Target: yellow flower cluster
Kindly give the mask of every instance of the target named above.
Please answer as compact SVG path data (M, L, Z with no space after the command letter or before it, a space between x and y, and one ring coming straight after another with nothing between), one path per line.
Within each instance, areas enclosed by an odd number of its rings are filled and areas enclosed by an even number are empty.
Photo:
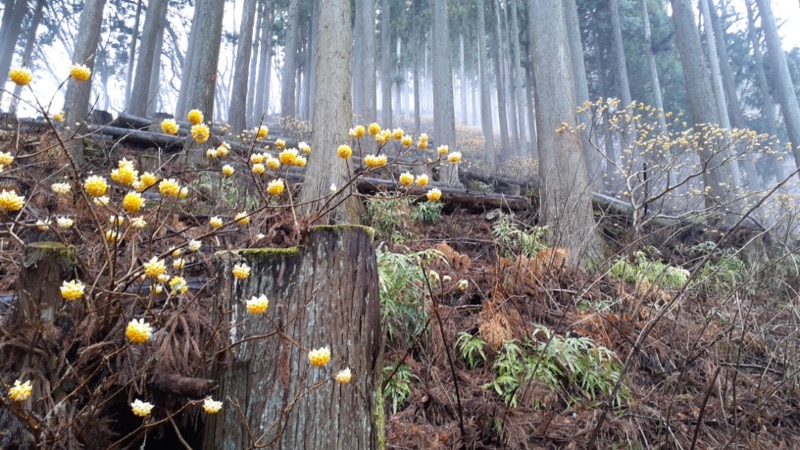
M373 123L369 125L368 130L369 134L374 137L381 133L381 129L380 125L376 123Z
M138 171L134 167L133 162L123 158L118 164L118 168L112 170L111 175L112 180L113 180L124 185L131 185L138 180Z
M162 132L168 135L177 135L178 131L179 131L179 127L177 123L174 119L165 119L161 124L161 128Z
M9 152L0 152L0 167L8 166L12 164L14 160L14 156Z
M414 182L414 177L411 173L407 172L404 173L399 176L399 181L402 186L409 186L413 184Z
M444 156L448 154L449 150L449 146L445 145L444 145L437 147L437 154L440 156Z
M180 195L181 188L177 180L170 178L161 181L158 186L160 194L165 197L176 197Z
M226 176L231 176L235 173L235 169L230 165L227 164L222 167L222 173Z
M221 411L223 405L223 401L216 401L209 397L204 400L203 405L203 409L209 414L215 414Z
M290 166L295 164L296 160L298 157L298 149L288 149L280 152L278 156L280 163L286 166Z
M417 176L416 180L416 184L421 187L427 186L429 183L429 179L428 175L424 174L422 174Z
M254 163L251 169L254 174L258 175L262 175L266 170L264 165L260 163Z
M367 155L364 159L364 165L369 168L378 168L386 166L388 159L386 155Z
M144 172L141 176L139 180L139 185L137 191L141 192L151 187L157 183L158 179L156 175L150 172Z
M24 383L19 380L15 380L13 387L9 388L9 396L13 402L22 402L30 398L32 394L32 386L30 380L24 382Z
M350 146L346 145L340 145L338 149L337 150L337 154L340 158L345 159L349 159L352 155L352 150Z
M169 283L171 290L174 295L183 294L188 291L188 284L185 278L180 276L174 276Z
M88 177L84 182L84 188L89 195L93 197L99 197L103 196L106 192L108 188L108 183L104 177L95 175L93 175Z
M282 139L277 139L274 143L274 144L278 149L282 149L285 148L286 144L286 142Z
M68 183L65 182L61 183L53 183L51 186L52 191L57 194L60 195L65 195L71 192L71 185Z
M250 217L247 212L241 212L236 214L235 219L236 222L242 225L248 225L250 222Z
M269 304L269 301L266 295L262 295L258 297L253 297L249 300L246 301L246 307L247 311L251 314L258 315L264 314L268 308Z
M187 248L192 252L198 252L202 245L202 242L197 240L190 240L187 245Z
M265 126L262 125L257 128L255 132L256 140L262 140L268 137L269 133L269 128Z
M401 145L404 147L411 147L413 144L413 137L409 135L405 135L401 140Z
M364 126L363 125L359 125L354 128L350 130L349 135L354 138L359 139L363 138L366 134L366 130Z
M114 230L107 230L105 235L107 240L112 243L117 243L121 238L121 236L119 232Z
M71 68L70 72L70 76L74 79L79 82L83 82L88 81L91 75L91 71L86 65L80 64L74 64Z
M223 226L223 222L221 218L214 216L209 221L212 228L217 229Z
M150 415L154 406L152 404L136 399L131 404L131 409L134 415L141 417L146 417Z
M137 192L129 192L124 196L122 204L123 208L127 211L132 213L137 212L143 207L145 201L141 194Z
M429 136L425 133L422 133L419 137L417 144L417 147L422 150L426 150L428 147Z
M60 289L61 296L68 301L74 301L79 299L84 296L85 286L81 281L77 280L73 280L68 282L64 281L61 286Z
M232 273L236 279L247 279L250 275L250 268L247 264L241 263L243 264L236 264L232 270Z
M19 86L25 86L31 83L33 78L30 70L26 68L12 68L9 72L9 76L10 80Z
M352 374L350 369L349 368L345 368L337 373L334 378L338 383L342 384L346 384L350 382L352 377Z
M204 117L202 112L200 110L194 109L187 114L187 119L192 126L197 125L203 122Z
M435 188L430 190L429 190L426 195L428 200L432 202L440 201L442 194L441 190Z
M142 344L146 342L151 338L152 332L152 328L149 323L146 322L142 319L134 319L127 324L126 333L127 338L134 344Z
M298 148L302 153L307 155L311 153L311 146L305 142L301 142L298 144Z
M462 154L459 152L451 152L447 157L449 163L454 164L460 163L462 159Z
M159 259L158 257L154 256L149 261L144 263L143 267L145 275L151 278L157 278L161 275L165 273L166 269L166 265L164 261Z
M268 193L273 196L277 196L283 193L285 189L285 185L283 179L277 179L268 183L267 190Z
M198 144L202 144L208 141L210 135L210 131L207 125L201 123L192 126L191 130L191 134L193 138Z
M16 194L16 192L12 191L2 191L0 194L0 211L9 212L15 212L21 210L25 203L25 198Z
M396 128L392 131L391 138L398 141L401 140L404 136L404 130L401 128Z
M330 347L323 347L321 348L309 351L308 356L310 364L316 367L321 367L329 363L331 356Z

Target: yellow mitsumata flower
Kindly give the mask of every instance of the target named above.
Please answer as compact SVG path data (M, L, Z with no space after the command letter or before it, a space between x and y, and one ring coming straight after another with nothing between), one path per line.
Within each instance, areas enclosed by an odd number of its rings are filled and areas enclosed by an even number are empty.
M216 150L219 157L223 157L223 158L227 156L230 149L230 145L226 142L222 142L217 148Z
M275 158L271 156L266 159L266 165L269 169L273 170L277 170L279 169L281 165L280 161L276 158Z
M137 212L141 209L145 201L141 194L137 192L129 192L124 196L122 204L123 208L127 211L132 213Z
M177 123L174 119L164 119L161 124L161 129L164 134L171 135L177 135L178 131L179 131L179 127Z
M187 245L187 248L192 252L198 252L202 245L202 242L197 240L190 240Z
M218 156L218 151L215 149L208 149L206 152L207 157L212 160L217 158Z
M101 176L93 175L88 177L84 182L84 188L89 195L93 197L99 197L103 196L106 192L108 188L108 183L106 179Z
M381 132L381 128L379 124L375 123L369 124L368 131L371 136L375 136L379 134Z
M203 405L203 409L209 414L216 414L222 409L223 403L222 401L216 401L209 397L204 400Z
M252 153L250 157L250 162L253 164L263 164L263 163L265 159L265 155L261 153Z
M231 176L234 174L235 170L232 166L225 164L222 168L222 173L227 176Z
M281 164L288 166L294 165L297 157L298 157L298 149L287 149L280 152L279 157Z
M442 195L442 194L441 190L440 190L436 188L429 190L426 195L427 199L432 202L434 202L439 201Z
M458 281L457 287L458 289L463 292L464 290L465 292L468 287L468 282L466 279L462 279Z
M417 176L416 180L416 184L421 187L427 186L429 183L429 179L428 175L424 174L422 174Z
M56 222L57 226L62 229L67 229L71 228L74 224L74 220L68 217L57 217Z
M158 257L154 256L149 261L144 263L143 267L145 275L151 278L157 278L161 275L165 273L166 269L166 265L164 260L160 260Z
M169 284L173 294L177 295L178 294L185 294L188 290L188 284L185 278L180 276L175 276L170 280Z
M126 337L134 344L142 344L146 342L151 338L152 332L152 328L150 324L141 319L134 319L129 322L126 328Z
M445 145L444 145L437 147L437 152L439 156L443 156L448 154L449 150L449 146Z
M277 196L283 193L285 189L285 185L282 179L277 179L268 183L267 190L268 193L273 196Z
M35 223L36 228L40 231L46 231L49 229L51 222L49 219L43 220L39 219L41 220L37 220L36 225Z
M462 154L459 152L451 152L447 157L449 163L454 164L460 163L462 159Z
M308 355L309 361L313 366L317 367L321 367L329 363L331 356L330 347L323 347L318 349L310 351Z
M211 227L215 229L219 228L223 226L223 222L221 218L215 216L210 219L210 223Z
M246 264L242 263L243 264L236 264L232 270L232 273L236 279L245 279L249 277L251 268Z
M285 148L286 144L286 143L283 139L279 139L275 141L274 144L278 149L282 149Z
M380 156L372 155L367 155L364 159L364 164L369 168L378 168L383 167L387 164L388 160L386 155L378 155Z
M160 182L158 187L160 195L167 197L175 197L179 196L180 192L180 186L177 180L170 178L169 179L165 179Z
M265 173L266 169L264 165L264 164L259 163L252 165L252 172L257 175L261 175L261 174Z
M199 124L203 122L204 117L202 112L196 109L192 109L187 115L187 118L190 124L194 126Z
M70 72L70 76L74 79L79 82L84 82L88 80L91 76L91 70L86 65L80 64L74 64L71 68Z
M307 160L305 157L301 156L297 156L295 160L294 165L301 168L306 166L307 164Z
M404 147L410 147L412 144L413 146L413 137L411 136L404 136L401 140L401 145Z
M182 187L179 192L179 198L184 199L188 197L189 192L188 187Z
M359 139L363 138L366 134L366 130L364 126L360 125L359 125L354 128L354 137Z
M60 288L60 293L64 299L70 301L74 301L79 299L84 296L85 286L81 281L77 280L73 280L68 282L66 281L63 282Z
M186 262L184 258L180 258L173 259L172 265L173 269L178 270L180 270L184 268Z
M193 138L198 144L202 144L208 141L210 135L210 131L207 125L200 123L199 124L193 125L191 129L191 134Z
M261 125L257 128L255 132L256 140L262 140L268 137L269 133L269 128L266 126Z
M15 380L14 384L9 390L9 396L12 401L17 402L22 402L29 399L32 394L32 386L30 380L24 382L24 383L19 380Z
M338 156L343 159L347 159L351 157L352 155L352 150L350 146L346 145L340 145L337 151Z
M55 193L61 195L65 195L71 192L71 186L69 183L63 182L65 183L53 183L51 186L51 190Z
M404 130L401 128L397 128L393 130L391 135L393 140L401 140L404 136Z
M236 222L242 225L248 225L250 222L250 217L249 217L247 212L241 212L236 214L235 218Z
M130 404L133 414L139 417L146 417L150 415L154 406L154 405L137 399Z
M141 190L145 190L152 186L156 184L158 180L156 175L150 172L145 172L141 175L140 180L141 186Z
M404 173L399 176L399 181L402 186L409 186L413 184L414 182L414 177L411 173L407 172Z
M349 368L345 368L337 373L334 377L334 378L338 383L342 384L346 384L350 382L352 378L352 373L350 369Z
M12 164L14 160L14 156L9 152L0 152L0 166L8 166Z
M54 120L59 123L61 123L64 121L65 117L63 110L62 112L59 112L53 115L53 120Z
M131 226L135 229L142 229L146 227L147 223L143 217L136 217L131 220Z
M257 315L264 314L268 308L269 304L269 301L266 295L262 295L258 297L253 297L249 300L246 301L246 307L247 311L251 314Z
M307 154L306 155L311 153L311 146L305 142L301 142L298 144L298 148L303 154Z
M125 185L132 185L138 178L138 171L134 167L133 163L126 159L122 159L118 164L118 168L111 171L111 176L112 180Z
M105 235L107 240L112 243L116 243L121 239L121 235L118 231L112 230L107 230Z
M10 80L19 86L25 86L31 83L32 79L32 74L30 70L26 68L12 68L9 72L9 76Z
M125 217L121 215L117 216L118 215L113 215L109 217L109 221L112 226L120 226L124 225Z
M0 211L15 212L21 210L25 203L25 197L17 195L14 191L2 191L0 194Z

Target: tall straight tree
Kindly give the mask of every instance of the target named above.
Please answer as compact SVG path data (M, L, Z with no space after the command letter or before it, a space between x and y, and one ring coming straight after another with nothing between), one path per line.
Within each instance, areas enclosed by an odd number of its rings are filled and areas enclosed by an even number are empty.
M479 73L480 95L480 100L481 122L485 146L484 153L484 158L488 171L493 174L496 170L496 161L493 126L491 107L491 96L489 87L488 70L488 61L486 39L485 8L485 4L484 0L477 0L476 6L477 10L477 37Z
M381 0L380 24L381 42L381 55L380 68L381 90L381 119L384 127L392 128L392 89L391 64L392 60L391 51L391 9L390 0Z
M777 27L770 0L756 0L761 17L761 23L765 36L770 61L772 69L773 86L776 91L793 151L796 167L800 168L800 110L784 53L781 39L778 33Z
M265 120L268 113L269 103L269 93L272 63L272 44L273 7L269 0L265 0L265 16L262 23L259 63L258 78L255 92L254 111L254 122L259 125Z
M618 0L609 0L609 5L611 21L615 63L616 73L617 88L624 107L626 107L632 103L632 98L629 81L622 31L619 14Z
M295 105L296 101L296 75L298 63L297 59L298 57L300 20L300 0L290 0L289 4L287 30L286 33L286 45L284 51L284 55L281 84L281 114L284 116L292 116L296 115Z
M22 30L23 20L27 12L28 0L16 0L16 2L7 0L3 20L6 21L6 14L9 13L8 23L3 23L2 32L2 42L0 42L0 79L3 83L7 80L18 40Z
M434 138L439 145L447 145L451 148L455 148L456 139L452 66L448 9L448 0L433 0L433 57L438 63L434 65L433 72L434 126ZM456 165L448 165L441 170L442 181L449 186L458 184L458 170Z
M43 7L46 2L43 0L37 0L35 10L28 29L25 43L25 47L23 51L22 66L29 66L31 61L33 49L36 41L36 37L43 14ZM10 111L15 113L17 108L22 89L21 86L15 85L14 94L11 100L11 106Z
M751 4L751 0L745 0L748 18L748 33L753 49L758 85L761 101L761 110L764 117L766 132L771 136L777 136L777 121L775 115L773 99L770 90L765 71L763 55L761 51L761 43L756 30L754 12ZM772 178L777 182L782 181L785 177L783 166L777 155L764 158L766 163L761 175L762 181ZM776 153L781 150L776 141L772 149Z
M647 0L640 0L644 37L648 62L648 66L655 104L655 107L661 112L658 116L659 129L662 133L666 133L667 129L660 80L653 47L652 37Z
M583 105L589 101L588 84L580 26L576 0L566 0L564 4L565 24L567 31L574 85L576 105ZM582 138L581 143L590 182L595 188L600 186L596 184L601 181L602 169L602 158L599 152L590 145L588 137L589 129L589 115L588 111L578 115L579 123L585 125L585 131L587 135Z
M202 0L198 0L194 10L192 22L193 25L188 35L188 46L181 73L181 83L175 111L176 115L180 117L186 114L192 108L187 108L187 104L192 97L192 90L194 86L193 80L197 62L197 58L195 55L198 51L199 46L198 39L201 34L200 27L194 25L198 23L202 9L199 4Z
M153 55L152 68L150 76L149 91L154 101L148 102L148 106L146 112L146 117L153 117L159 105L158 101L161 84L161 58L163 51L163 42L164 32L168 25L167 16L169 1L163 1L161 5L161 10L159 16L160 25L157 30L155 40L156 40L155 49Z
M512 67L514 95L516 102L520 142L520 147L518 150L518 156L525 157L524 147L527 147L526 136L526 98L524 90L524 74L521 65L520 35L517 3L521 0L509 0L508 4L510 11L510 27L509 31L512 50ZM466 99L464 106L466 110Z
M703 29L705 33L706 48L707 48L712 85L716 102L720 125L726 129L730 129L731 125L728 113L727 101L725 95L720 68L719 58L726 55L718 55L716 43L717 38L712 27L708 2L705 0L698 0L701 17L703 18Z
M693 121L697 132L701 132L703 126L709 124L719 124L719 118L699 35L697 29L691 0L671 0L676 39L681 61ZM720 203L725 201L729 194L727 186L737 186L736 166L730 163L730 152L725 149L715 150L701 143L698 149L698 155L703 165L704 198L706 207L721 214L721 225L730 225L733 217L719 210Z
M499 18L499 4L495 1L490 1L491 11L494 17L493 38L493 59L495 74L495 86L497 95L498 125L501 141L501 155L510 149L509 130L509 126L507 111L507 101L505 93L504 70L502 62L504 51L502 43L501 26Z
M235 62L233 86L231 96L232 96L228 113L228 121L233 131L238 133L247 127L246 112L250 72L249 68L253 47L253 30L255 22L256 0L244 1L237 51Z
M554 131L564 123L571 127L577 126L576 104L569 46L564 16L563 3L549 0L530 0L528 14L535 76L539 157L540 193L540 221L548 227L548 237L550 245L567 249L569 253L568 264L574 266L591 263L590 259L599 255L599 240L596 235L591 203L591 193L579 135L566 132L559 133Z
M363 117L365 122L373 122L376 118L376 88L377 90L375 55L375 31L376 13L375 0L356 0L356 29L355 42L357 47L354 53L354 62L356 62L354 77L358 81L353 84L360 87L358 92L354 92L354 98L357 99L355 106L355 112Z
M349 0L321 0L319 3L318 38L324 45L319 46L317 54L317 91L314 107L315 122L312 137L312 145L318 157L310 159L300 197L298 203L311 205L314 201L329 195L331 185L343 188L347 186L348 174L353 172L350 160L344 160L338 157L336 151L339 144L349 142L348 130L351 126L352 114L351 86L352 80L352 65L348 63L352 57L352 29L350 25L351 9ZM363 207L357 198L350 196L333 214L332 219L340 223L357 223ZM352 192L343 189L337 196L346 196Z
M84 64L91 69L94 69L96 54L100 37L106 0L87 0L84 4L79 23L78 37L74 47L73 64ZM66 114L65 121L72 126L77 123L84 124L89 114L91 87L94 73L89 81L80 83L71 78L68 82L65 97L65 103L64 110ZM83 153L83 141L79 139L74 139L68 142L68 150L74 162L78 165L84 164L85 160ZM73 131L80 133L82 125Z
M163 26L160 19L162 6L168 0L148 0L146 13L142 35L142 40L137 61L134 81L129 108L129 112L134 115L141 116L145 116L149 103L155 101L154 97L157 93L149 91L154 58L156 50L158 30Z
M193 24L193 28L198 26L199 32L196 39L203 45L195 49L194 55L195 61L192 65L195 72L193 75L190 102L187 109L198 109L203 112L204 116L210 120L214 115L214 104L216 88L217 72L221 44L224 3L216 0L198 0L196 8L200 10L198 17L198 21Z
M143 7L143 0L136 0L136 6L134 24L131 33L131 41L129 47L127 72L126 73L125 98L125 104L129 106L135 69L136 50L138 42L141 14Z
M258 78L257 73L260 54L261 37L261 33L263 29L263 22L266 15L264 8L264 0L255 0L256 4L256 16L255 27L253 32L251 53L247 89L245 113L246 121L246 127L250 127L253 123L253 112L255 101L256 83Z

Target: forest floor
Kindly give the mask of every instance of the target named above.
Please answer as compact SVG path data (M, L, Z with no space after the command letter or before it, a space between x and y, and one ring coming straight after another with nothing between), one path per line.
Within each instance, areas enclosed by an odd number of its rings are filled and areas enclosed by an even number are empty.
M518 212L516 216L489 211L480 214L449 206L425 223L414 219L412 203L397 207L377 207L370 211L370 224L376 227L383 292L391 294L383 298L386 339L384 371L385 444L388 449L485 449L602 448L625 449L667 448L800 448L800 394L798 390L800 305L796 291L800 286L800 272L786 269L795 260L775 259L771 265L749 262L734 244L712 249L720 235L700 229L650 229L647 239L633 241L621 220L597 216L610 255L591 272L564 267L563 250L546 248L536 227L536 211ZM293 238L281 234L283 217L271 216L262 228L222 236L202 250L209 252L236 246L288 246ZM5 252L0 260L0 296L13 293L19 255ZM42 194L28 205L37 211L82 214L52 195ZM41 159L26 164L26 179L42 179L54 163ZM232 211L247 205L247 191L231 187L225 200ZM180 230L208 220L201 214L188 214L165 226ZM392 291L387 281L404 269L409 275L401 289ZM214 190L213 182L198 176L193 189L201 195ZM111 159L142 156L134 149L119 148ZM40 237L32 226L18 235L26 241ZM533 171L511 163L507 176L519 175L511 170ZM19 178L14 185L29 190ZM109 162L96 160L97 170Z

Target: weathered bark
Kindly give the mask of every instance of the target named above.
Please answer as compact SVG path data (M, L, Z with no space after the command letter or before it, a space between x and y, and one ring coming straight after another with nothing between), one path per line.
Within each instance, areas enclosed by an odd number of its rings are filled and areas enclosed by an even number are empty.
M131 41L129 47L128 58L128 62L126 74L125 95L125 103L126 105L130 104L132 86L134 77L136 53L136 49L139 37L139 32L142 7L143 7L143 0L137 0L136 5L136 9L134 23L131 34Z
M615 67L618 92L622 101L622 106L626 107L632 103L632 99L629 82L626 59L619 14L618 0L609 0L609 11L611 20Z
M796 167L800 168L800 110L784 53L781 39L778 33L777 26L772 9L771 0L756 0L761 17L761 24L765 35L772 71L774 87L776 91L783 115L788 134L792 145L794 158Z
M226 399L229 405L219 414L206 419L204 448L238 450L256 445L282 448L337 449L377 449L378 430L374 423L377 387L382 363L379 295L376 257L370 232L360 227L326 227L313 229L301 247L291 250L256 249L240 251L238 257L251 266L251 276L243 281L233 281L230 272L237 255L222 254L218 261L220 279L216 309L221 319L231 323L231 347L215 371L221 386L217 397ZM266 319L247 315L242 300L265 294L271 301ZM330 346L332 363L323 368L311 367L305 350ZM333 382L332 375L347 367L353 372L352 382L343 385ZM259 339L247 340L252 337L276 332L276 327L281 333ZM325 0L319 4L324 10L329 0ZM239 415L238 408L247 413ZM241 421L249 421L246 428Z
M391 57L391 9L389 0L381 0L380 24L381 42L381 52L380 71L382 104L381 109L381 117L383 128L391 128L393 124L392 109L392 96Z
M711 25L709 6L707 0L699 0L698 4L703 21L703 28L706 39L706 46L708 54L712 85L716 102L720 126L727 130L731 127L727 104L721 75L719 62L720 56L717 52L716 40L717 38Z
M129 108L130 114L142 116L146 114L149 103L155 101L153 97L156 94L149 91L154 57L156 51L157 37L158 30L163 27L160 19L162 6L167 0L148 0L148 5L143 28L142 37L136 68L134 83Z
M748 33L752 46L761 101L761 110L764 117L766 132L771 136L777 136L777 123L775 115L773 99L767 80L760 40L756 31L753 10L751 4L751 0L745 0L748 17ZM785 177L782 163L779 159L778 153L782 150L776 141L771 148L777 155L762 155L761 161L765 162L759 166L764 168L761 175L762 181L765 185L767 180L771 178L777 182L782 181Z
M414 104L414 132L421 132L421 112L422 108L421 101L421 84L420 61L422 54L421 50L424 46L424 33L421 28L418 11L419 3L415 0L413 6L415 12L414 17L414 33L416 41L416 51L413 57L413 68L412 66L414 84L413 88Z
M297 63L297 54L299 37L300 17L299 0L290 0L288 14L288 19L286 35L286 45L284 51L284 61L282 73L281 88L281 114L284 116L292 116L296 115L295 104L295 95Z
M484 0L478 0L477 5L477 37L480 92L480 106L481 124L485 143L484 158L487 170L492 173L496 172L496 159L494 141L494 136L491 106L491 95L489 87L488 70L488 61L486 39L485 4Z
M199 27L199 32L196 44L202 43L201 47L195 48L193 68L191 95L187 104L187 110L194 109L200 110L208 120L214 117L214 104L216 88L218 62L219 58L221 43L224 2L213 0L199 0L196 7L200 10L198 21L193 23L193 27Z
M434 120L434 138L438 145L448 145L451 149L455 149L456 139L451 51L448 12L448 0L434 0L433 9L433 45L434 59L438 62L434 66L433 78ZM447 164L441 168L440 179L446 186L454 186L459 184L458 175L458 168L456 164Z
M508 156L517 155L520 147L519 124L517 116L517 101L515 95L513 61L511 47L511 40L509 28L508 9L507 1L504 8L496 7L496 14L498 17L498 26L500 31L502 42L501 49L502 47L501 60L506 99L507 118L509 126L511 147Z
M146 116L150 117L154 117L157 109L159 108L159 104L158 100L161 87L161 56L163 52L163 41L164 31L167 25L168 0L161 3L161 9L159 15L159 21L160 25L157 30L156 37L155 50L153 54L152 69L150 75L149 92L152 97L152 101L148 102Z
M45 0L37 0L36 6L34 12L29 28L27 31L25 47L23 52L22 65L26 67L30 65L33 50L36 40L36 36L43 14L43 7L45 3ZM22 90L21 86L15 85L14 94L12 97L10 111L16 113L17 108Z
M60 293L61 282L73 279L76 257L75 248L54 242L35 242L25 246L22 259L21 269L17 284L19 298L15 312L14 320L18 323L35 323L41 321L54 321L57 311L63 307L64 301Z
M315 32L319 18L319 0L312 0L312 11L310 39L310 50L309 52L306 88L306 98L307 120L313 124L314 120L314 103L316 96L316 83L317 71L316 60L319 49L319 35ZM376 102L373 99L373 104Z
M356 4L355 25L354 80L354 112L362 117L364 123L370 123L376 120L376 94L377 87L375 61L375 27L376 15L375 0L357 0Z
M84 64L91 69L94 69L96 53L100 37L104 9L106 0L86 0L80 20L78 37L72 61L76 64ZM68 82L65 97L64 110L66 114L66 122L72 126L79 124L74 131L79 133L84 125L89 113L92 80L95 78L93 73L90 80L80 83L71 78ZM74 162L78 165L82 165L85 161L83 153L83 141L79 139L73 139L67 143L67 149Z
M461 120L464 124L468 123L467 112L467 91L466 87L467 85L465 65L464 37L463 32L459 34L459 56L460 66L459 77L460 87L459 91L461 104Z
M650 75L655 105L659 112L658 121L661 133L667 133L667 128L659 75L652 43L652 35L647 4L647 0L640 0L642 18L644 33L644 38L647 54L648 64Z
M251 127L254 123L253 112L256 94L256 83L258 79L258 67L260 54L261 38L261 33L263 29L263 23L266 15L264 9L264 0L257 0L256 21L253 33L251 57L249 67L249 76L248 80L245 112L246 122L246 127Z
M698 32L695 22L691 0L671 0L673 12L672 16L675 27L675 33L690 105L691 112L696 132L702 132L703 125L720 123L716 107ZM724 210L720 210L719 206L727 202L730 193L728 187L737 185L734 173L738 171L735 165L730 162L730 152L726 150L716 150L701 144L697 151L703 166L704 198L706 207L720 215L724 226L734 218Z
M193 77L195 76L194 72L198 64L196 55L198 48L201 31L199 26L195 26L199 21L202 8L199 7L202 0L199 0L195 7L192 22L193 25L188 36L188 46L185 59L181 71L181 83L175 113L176 117L183 117L191 108L186 107L192 97L192 89L194 88Z
M312 147L317 157L310 159L307 169L308 181L304 185L298 202L308 204L305 210L308 214L319 213L317 200L330 195L330 186L344 187L349 179L348 174L353 172L349 162L338 157L335 151L341 143L349 142L350 138L347 133L352 121L352 105L350 93L352 75L351 71L352 65L341 62L351 60L352 43L351 10L349 0L326 0L319 2L319 18L317 31L320 41L326 45L319 45L317 60L317 92L314 104L315 123L312 136ZM333 211L333 219L340 223L358 223L363 206L357 198L350 197ZM350 191L343 190L339 195L349 195Z
M508 3L510 10L510 38L512 50L512 67L514 95L516 102L517 112L516 110L519 133L520 142L516 153L521 157L525 157L525 148L527 147L526 124L526 96L524 90L524 75L521 65L520 34L517 4L518 0L510 0ZM466 93L464 99L464 106L466 110Z
M253 48L253 32L256 8L256 0L251 0L244 3L240 28L239 39L235 61L234 76L230 106L228 112L228 121L234 133L239 133L247 127L246 112L250 72L249 68Z
M551 246L566 248L569 252L568 265L587 264L600 254L600 242L596 235L591 203L591 194L580 139L577 134L554 132L564 123L571 127L577 126L574 87L563 4L546 0L531 0L529 4L529 23L536 84L536 97L539 157L539 172L541 181L540 198L540 221L548 227L548 240Z

